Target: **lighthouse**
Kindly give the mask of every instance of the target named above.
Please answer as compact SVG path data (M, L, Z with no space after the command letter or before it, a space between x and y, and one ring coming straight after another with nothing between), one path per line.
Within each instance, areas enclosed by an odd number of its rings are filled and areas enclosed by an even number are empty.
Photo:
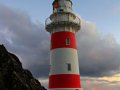
M53 13L47 18L45 23L46 29L51 35L50 53L50 65L49 82L49 90L83 90L81 87L80 78L79 67L78 56L77 49L76 38L76 34L80 29L80 19L73 13L72 6L72 1L70 0L54 0L52 6L53 4Z

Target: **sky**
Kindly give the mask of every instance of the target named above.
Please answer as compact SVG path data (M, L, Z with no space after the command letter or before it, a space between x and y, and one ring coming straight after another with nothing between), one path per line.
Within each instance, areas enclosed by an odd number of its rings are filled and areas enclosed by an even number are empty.
M120 0L72 0L73 2L73 9L76 15L80 17L81 19L81 31L77 33L78 54L80 67L81 79L82 87L86 90L119 90L120 86L120 34L119 36L120 30L119 32L120 26ZM39 79L44 86L47 87L48 82L49 64L49 56L50 50L49 52L50 40L50 34L45 31L45 26L44 24L47 17L49 17L52 12L52 4L53 0L24 0L26 1L20 0L0 0L0 44L4 44L9 51L17 55L21 61L23 65L23 67L29 69L37 79Z

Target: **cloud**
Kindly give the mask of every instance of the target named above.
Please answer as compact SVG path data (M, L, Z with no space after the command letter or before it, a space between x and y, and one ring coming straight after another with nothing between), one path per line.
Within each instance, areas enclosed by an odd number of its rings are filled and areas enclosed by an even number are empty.
M120 51L120 45L118 44L113 36L114 35L109 35L103 36L101 35L97 32L95 24L88 22L87 22L84 20L82 20L82 27L80 32L79 32L77 36L78 44L78 51L80 63L80 67L81 73L83 76L92 76L94 77L109 76L113 74L115 74L115 72L119 71L120 65L120 55L119 57Z
M48 78L42 78L38 79L41 83L47 90L48 86Z
M114 83L113 85L113 82L109 82L109 80L104 80L104 78L96 78L92 77L94 78L88 77L83 77L81 78L83 82L82 83L82 87L86 90L119 90L120 86L120 83ZM112 77L111 76L111 78L112 78Z
M48 77L49 71L49 56L50 50L49 52L50 42L50 34L49 34L45 31L44 26L43 24L37 24L32 22L30 17L24 12L12 10L5 6L1 5L0 6L0 43L6 44L5 45L9 50L10 51L16 54L20 59L23 64L24 68L26 68L32 71L33 75L38 78L44 78ZM120 56L119 57L120 50L120 46L116 41L112 34L104 37L99 34L96 30L96 25L90 22L86 22L85 20L82 20L82 27L80 33L79 31L77 35L78 47L78 52L79 56L80 66L81 75L84 76L99 77L103 76L107 76L115 74L119 70L120 64L120 60L119 62Z
M99 80L103 80L110 83L110 84L115 85L119 84L120 86L120 74L115 74L117 75L113 75L112 77L104 77L97 79Z
M39 25L34 23L31 21L29 16L23 12L19 11L16 11L12 10L5 6L1 5L0 6L0 41L1 45L3 43L9 50L10 51L18 55L22 62L24 67L27 68L29 68L36 77L46 77L48 74L48 70L49 70L48 66L49 60L49 36L44 29L44 25L40 24Z

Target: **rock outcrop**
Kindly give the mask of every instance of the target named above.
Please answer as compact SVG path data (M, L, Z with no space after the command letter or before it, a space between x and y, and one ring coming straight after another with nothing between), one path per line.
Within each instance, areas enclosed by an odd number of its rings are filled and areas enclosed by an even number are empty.
M0 90L46 90L45 88L41 86L40 82L32 76L31 72L28 70L23 69L22 66L21 62L19 60L16 55L13 54L7 51L5 47L2 45L0 45Z

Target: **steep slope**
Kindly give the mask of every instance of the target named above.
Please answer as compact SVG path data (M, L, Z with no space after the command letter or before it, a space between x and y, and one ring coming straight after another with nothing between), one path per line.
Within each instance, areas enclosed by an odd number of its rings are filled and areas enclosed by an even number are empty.
M22 65L18 58L13 54L7 51L5 47L2 45L0 45L0 90L45 90L45 88L41 86L40 82L34 78L29 70L26 70L22 68Z

